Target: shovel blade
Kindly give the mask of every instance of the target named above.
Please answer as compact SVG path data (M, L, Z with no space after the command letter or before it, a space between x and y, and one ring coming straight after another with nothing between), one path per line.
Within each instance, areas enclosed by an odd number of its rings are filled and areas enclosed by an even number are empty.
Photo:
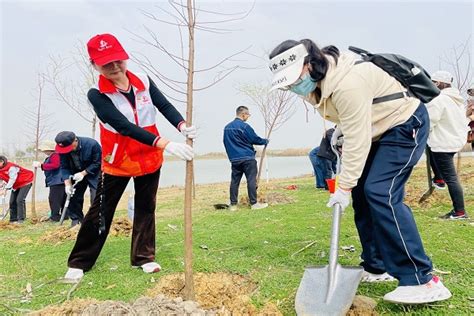
M362 276L363 267L342 267L338 263L332 272L328 266L306 268L295 298L295 309L298 316L323 315L327 316L334 315L345 315L350 308L360 281Z

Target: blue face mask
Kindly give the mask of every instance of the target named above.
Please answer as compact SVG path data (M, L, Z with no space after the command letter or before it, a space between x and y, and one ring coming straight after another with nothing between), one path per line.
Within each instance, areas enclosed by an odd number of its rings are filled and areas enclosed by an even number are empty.
M318 82L314 81L308 73L303 78L299 79L297 83L290 86L290 91L302 96L306 96L315 90L317 83Z

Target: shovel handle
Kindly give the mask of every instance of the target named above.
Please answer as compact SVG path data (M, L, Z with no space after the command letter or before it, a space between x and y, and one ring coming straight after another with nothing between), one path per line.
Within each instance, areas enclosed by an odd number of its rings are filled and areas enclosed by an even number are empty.
M331 235L331 239L329 257L329 270L335 269L337 265L338 255L339 236L340 228L340 220L342 212L342 208L340 204L336 203L333 207L333 217Z

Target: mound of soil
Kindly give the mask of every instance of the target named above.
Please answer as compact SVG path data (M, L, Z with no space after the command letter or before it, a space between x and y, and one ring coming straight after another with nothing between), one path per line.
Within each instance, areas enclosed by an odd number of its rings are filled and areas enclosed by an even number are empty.
M250 303L250 299L252 295L258 288L256 284L243 276L224 273L214 273L210 274L198 273L194 277L194 283L196 300L204 309L214 311L219 315L282 315L274 304L266 304L262 311L258 311L255 306ZM174 274L162 277L154 288L148 291L146 295L154 296L160 293L170 297L179 297L184 295L184 274Z
M80 227L81 226L77 225L72 228L67 226L63 226L55 227L55 229L45 233L39 240L42 242L46 242L59 243L66 240L75 240ZM109 235L114 236L130 236L133 227L132 222L125 218L118 218L113 220L110 230Z
M376 301L371 298L365 296L357 295L356 295L353 302L351 307L346 316L377 316L378 314L375 310L376 305L377 305Z
M258 197L257 199L259 203L267 203L271 205L286 204L293 203L294 199L282 193L276 192L270 192L272 191L264 193L265 192L260 192L258 193ZM239 200L239 205L244 206L250 206L249 198L246 196L242 196Z
M70 316L81 315L82 312L87 306L98 303L98 301L93 299L73 299L65 302L60 305L54 305L48 306L41 310L32 312L27 315L32 316L61 316L66 315Z
M15 224L11 224L9 223L11 222L3 220L5 221L0 221L0 230L11 230L16 229L21 227L21 225Z

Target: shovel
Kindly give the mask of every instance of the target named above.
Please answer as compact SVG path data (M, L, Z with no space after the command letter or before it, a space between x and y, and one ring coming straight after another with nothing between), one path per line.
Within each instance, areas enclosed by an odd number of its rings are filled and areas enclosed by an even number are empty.
M71 198L72 198L75 192L75 187L78 182L76 182L72 185L71 194L67 193L67 195L65 203L61 213L61 217L59 223L59 225L62 225L65 219L65 217L67 213ZM72 178L74 177L70 176L68 180L73 181Z
M434 190L435 189L432 180L431 168L430 163L430 151L427 146L425 152L426 160L427 176L428 184L428 188L420 198L418 202L421 203L428 199L430 197Z
M295 298L295 307L297 315L301 316L318 315L330 316L333 315L345 315L351 306L363 272L363 268L359 266L342 266L337 262L338 254L340 219L342 211L340 204L336 204L333 208L333 215L332 232L329 259L329 265L310 267L306 268Z
M298 316L306 316L321 315L325 316L340 315L345 315L351 306L357 289L362 276L363 270L362 266L341 266L338 262L339 232L340 230L340 218L342 214L342 206L338 203L333 206L333 216L330 248L329 257L329 265L310 267L306 268L295 298L295 309ZM340 174L341 164L341 160L340 153L337 149L337 141L339 137L337 135L331 142L331 149L335 153L337 160L336 174Z

